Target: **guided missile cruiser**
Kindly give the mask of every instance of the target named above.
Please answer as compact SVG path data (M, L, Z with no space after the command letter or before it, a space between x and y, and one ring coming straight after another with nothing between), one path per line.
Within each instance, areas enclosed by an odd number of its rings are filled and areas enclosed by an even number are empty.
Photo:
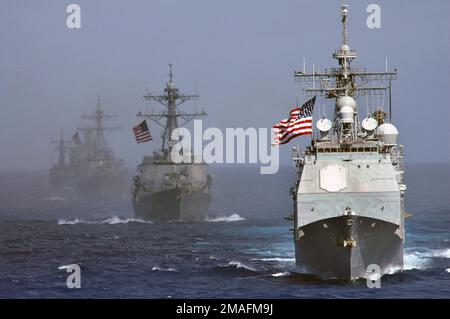
M206 173L206 164L202 162L198 163L176 163L172 160L171 151L176 142L171 139L172 133L176 128L183 125L196 117L206 116L206 112L185 112L178 109L181 104L190 100L196 100L200 97L196 94L192 95L181 94L174 84L173 80L172 65L170 64L169 80L162 95L156 95L148 94L143 97L147 100L158 102L164 106L165 111L145 114L139 112L137 117L151 120L163 128L161 150L153 152L153 156L145 156L138 168L138 174L134 177L133 204L136 217L159 222L179 221L186 222L200 222L206 219L211 200L210 187L212 180L211 176Z
M404 181L403 146L398 143L399 130L392 124L391 81L396 79L397 71L388 71L387 62L385 72L369 72L364 68L352 64L357 57L357 52L349 47L347 27L348 6L344 4L341 8L342 36L341 47L333 53L333 58L337 60L338 66L319 72L308 73L305 69L295 72L295 79L304 84L303 91L308 95L317 95L333 101L334 115L330 120L325 115L317 121L316 126L319 132L312 136L311 145L302 150L293 147L293 160L296 171L296 181L292 188L294 235L296 266L298 272L318 275L325 278L337 278L347 280L359 278L373 278L403 267L403 247L405 239L404 210L404 199L406 188ZM382 96L386 102L386 110L378 105L369 107L368 98L380 101Z

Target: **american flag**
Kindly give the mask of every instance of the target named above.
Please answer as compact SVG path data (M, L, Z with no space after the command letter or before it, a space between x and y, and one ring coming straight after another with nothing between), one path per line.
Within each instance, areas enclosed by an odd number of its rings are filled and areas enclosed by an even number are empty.
M150 141L153 139L149 131L148 126L145 119L144 121L143 121L143 122L133 128L133 132L136 140L138 144L141 143L145 142Z
M273 144L274 145L286 144L292 139L301 135L312 134L312 122L313 110L316 98L315 96L300 106L290 111L290 115L289 119L285 119L281 121L273 127L274 132L275 136Z

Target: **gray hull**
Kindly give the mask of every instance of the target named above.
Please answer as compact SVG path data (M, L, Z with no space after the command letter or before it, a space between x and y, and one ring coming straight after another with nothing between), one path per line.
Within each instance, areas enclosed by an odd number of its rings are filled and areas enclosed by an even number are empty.
M317 221L300 228L295 235L296 264L299 272L316 274L324 278L337 278L347 280L352 280L358 278L368 278L367 269L369 265L376 264L381 268L381 276L394 267L403 267L403 241L396 233L398 225L377 219L358 216L341 216Z
M211 199L210 194L202 191L193 191L188 194L183 194L182 189L178 188L157 192L146 195L133 202L136 217L148 220L163 222L172 221L197 222L201 222L206 219Z

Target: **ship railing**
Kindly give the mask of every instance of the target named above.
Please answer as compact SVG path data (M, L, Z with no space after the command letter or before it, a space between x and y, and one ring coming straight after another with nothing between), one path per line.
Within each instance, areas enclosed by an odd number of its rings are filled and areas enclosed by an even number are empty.
M326 68L325 70L325 74L331 76L335 76L340 75L342 71L341 68L337 67L333 67L329 68ZM366 73L366 68L360 68L352 67L348 69L350 74L354 73L359 74Z
M399 171L403 172L404 170L404 159L403 161L404 155L404 149L402 145L397 145L393 147L392 147L390 151L391 160L392 164L397 171Z
M339 143L339 139L337 135L331 134L329 134L325 137L327 138L322 138L321 133L319 132L315 132L313 135L313 139L318 142L325 142L325 141L333 144L337 144Z
M336 49L338 50L335 50L333 55L336 56L343 56L341 55L353 56L357 54L356 50L352 49L344 50L340 49Z

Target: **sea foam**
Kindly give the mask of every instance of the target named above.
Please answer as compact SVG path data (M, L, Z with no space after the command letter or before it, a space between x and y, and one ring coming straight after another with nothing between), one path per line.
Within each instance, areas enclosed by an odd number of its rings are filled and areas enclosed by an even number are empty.
M131 218L122 218L115 216L99 221L89 221L81 219L76 218L71 220L59 219L57 220L58 225L66 225L87 224L109 224L111 225L118 224L139 223L152 224L152 222L147 220Z
M247 220L236 213L234 213L228 216L222 216L211 218L208 217L206 220L208 222L231 222L242 221Z

